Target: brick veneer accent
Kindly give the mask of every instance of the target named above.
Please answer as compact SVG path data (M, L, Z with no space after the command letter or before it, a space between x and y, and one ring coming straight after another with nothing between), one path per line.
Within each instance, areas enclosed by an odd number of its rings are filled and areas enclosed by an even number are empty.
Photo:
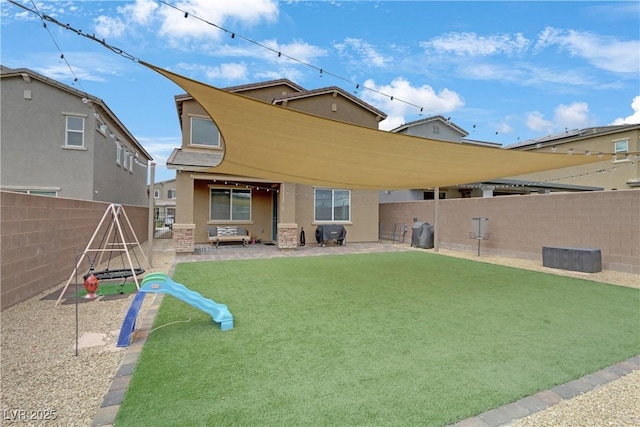
M278 241L278 249L294 249L298 247L297 233L298 225L295 223L277 223Z
M174 246L176 253L193 253L195 249L194 240L195 224L173 224L173 238Z

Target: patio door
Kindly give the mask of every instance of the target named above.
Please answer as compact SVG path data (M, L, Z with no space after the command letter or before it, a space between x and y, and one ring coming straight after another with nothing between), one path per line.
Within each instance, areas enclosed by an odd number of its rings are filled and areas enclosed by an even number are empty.
M273 242L277 242L278 238L277 233L277 224L278 220L277 216L278 212L278 192L273 190L272 195L272 240Z

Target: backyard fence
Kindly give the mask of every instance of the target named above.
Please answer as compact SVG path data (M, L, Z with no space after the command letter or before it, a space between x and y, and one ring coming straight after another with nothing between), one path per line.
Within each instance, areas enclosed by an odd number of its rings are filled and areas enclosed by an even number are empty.
M67 280L74 268L77 255L84 251L109 204L107 203L5 192L0 192L1 269L0 273L1 289L0 299L2 309L25 300ZM145 242L148 238L148 207L132 206L123 206L140 243Z

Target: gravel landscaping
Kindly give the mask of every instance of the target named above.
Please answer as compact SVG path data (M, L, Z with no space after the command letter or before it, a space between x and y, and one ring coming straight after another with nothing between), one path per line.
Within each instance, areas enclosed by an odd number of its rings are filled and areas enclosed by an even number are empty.
M131 302L131 297L106 301L99 300L78 304L79 351L76 356L76 304L55 305L55 299L41 299L56 289L52 289L3 311L1 317L2 344L1 348L0 403L3 424L81 426L89 426L98 410L119 366L126 354L126 349L115 346L122 321ZM640 426L640 371L636 371L624 377L513 423L516 427L543 426ZM477 257L472 253L439 250L441 254L566 275L619 285L640 288L640 276L608 271L589 274L550 269L541 266L538 262L487 256ZM153 261L154 268L149 271L168 273L176 258L168 240L155 245ZM137 320L142 319L154 299L147 297ZM72 285L65 296L73 295ZM43 418L56 419L43 422ZM35 418L26 422L25 418Z

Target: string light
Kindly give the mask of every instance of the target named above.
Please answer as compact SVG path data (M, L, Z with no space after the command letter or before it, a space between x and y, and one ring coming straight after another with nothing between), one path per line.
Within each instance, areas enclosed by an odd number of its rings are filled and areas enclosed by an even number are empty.
M351 85L355 85L359 88L359 84L346 78L286 54L261 43L233 32L221 26L206 20L176 6L166 1L159 0L160 3L172 8L182 13L185 18L192 18L214 27L231 35L232 39L238 38L274 53L280 58L284 57L299 64L309 67L318 71L320 76L328 75ZM139 62L138 58L121 49L109 44L103 39L99 39L94 35L84 34L82 30L73 28L70 24L64 24L52 17L29 8L12 0L6 0L11 3L35 14L39 16L46 28L46 21L53 23L59 26L98 43L117 54L135 62ZM362 88L382 96L405 104L417 108L421 114L425 108L413 103L395 97L366 86L362 86Z
M13 0L6 0L9 2L25 10L33 13L39 16L42 21L44 27L49 33L54 43L60 52L60 57L65 60L74 77L74 82L79 81L69 64L66 60L58 45L48 29L46 22L50 22L100 44L104 47L121 56L134 62L139 62L138 58L119 48L109 44L103 39L98 39L95 34L91 35L83 33L82 30L73 28L70 24L63 24L56 19L48 15L40 13L37 9L35 3L31 0L35 10L29 8ZM237 37L245 41L277 54L279 58L283 56L290 60L311 68L316 69L321 77L326 74L350 84L355 85L356 91L360 88L360 84L341 76L327 71L323 69L276 50L244 36L235 33L221 26L206 20L178 7L164 0L159 0L160 3L179 11L184 14L184 18L191 17L225 32L230 34L232 39ZM415 107L419 110L419 114L421 117L425 107L420 106L374 89L363 85L362 88L387 98L391 101L397 101ZM571 148L567 151L569 155L573 154L575 149ZM555 153L557 149L555 145L551 147L551 151ZM591 151L585 150L583 154L590 155ZM598 156L602 159L603 153L599 151ZM476 124L474 124L472 129L476 130ZM626 155L627 160L629 155L634 153L630 153ZM499 135L498 130L494 134ZM450 117L446 120L450 121ZM535 147L539 148L539 144Z

